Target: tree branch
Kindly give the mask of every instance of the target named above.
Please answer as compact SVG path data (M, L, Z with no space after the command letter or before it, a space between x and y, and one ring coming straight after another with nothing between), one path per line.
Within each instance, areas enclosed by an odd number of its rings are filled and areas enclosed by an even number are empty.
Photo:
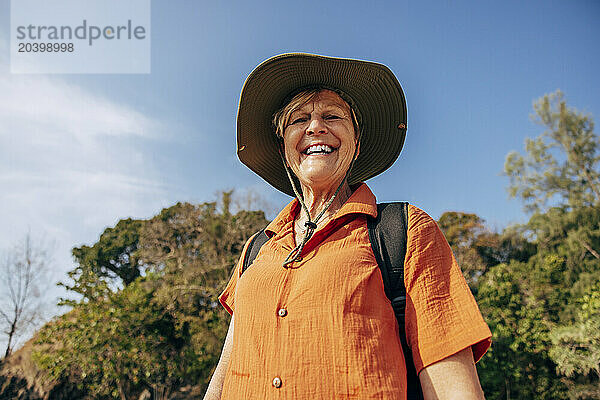
M600 254L596 251L587 243L581 239L580 238L576 238L577 241L588 251L597 259L600 259Z

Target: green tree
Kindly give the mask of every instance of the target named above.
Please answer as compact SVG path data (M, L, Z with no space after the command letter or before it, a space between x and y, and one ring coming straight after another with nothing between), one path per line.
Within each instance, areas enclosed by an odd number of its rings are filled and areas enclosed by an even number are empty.
M587 387L598 387L598 377L589 366L594 359L585 351L580 351L582 331L589 336L592 343L596 340L588 329L595 329L591 318L582 323L580 315L581 301L600 278L600 261L598 255L600 247L600 174L598 168L600 142L594 132L592 119L567 106L561 92L545 96L534 103L535 119L547 129L538 138L526 140L526 156L513 152L506 157L505 173L510 179L509 194L524 201L525 209L533 213L528 224L511 229L518 244L529 238L536 251L529 258L494 266L482 277L478 295L479 304L493 332L494 342L490 355L482 360L479 369L487 399L526 398L545 399L578 398L574 393L586 393ZM591 354L596 354L591 346Z
M516 228L507 229L500 234L490 231L485 225L485 221L475 214L471 214L460 212L445 212L440 218L438 223L449 243L467 281L472 291L476 294L481 276L487 272L489 268L501 263L507 263L512 260L527 261L535 252L535 246L524 238L521 231Z
M573 300L564 305L562 318L573 321L576 315L578 307L577 300L585 294L593 283L600 275L600 261L594 249L600 249L600 207L580 207L568 212L562 207L553 207L543 214L537 213L533 215L527 226L530 234L536 238L536 242L540 253L549 254L558 254L564 261L560 278L563 286Z
M107 298L80 304L70 312L44 327L38 337L39 348L34 354L39 365L49 372L52 378L60 380L67 376L76 378L91 398L118 398L123 400L137 397L145 389L149 389L159 399L167 399L172 392L184 384L200 377L203 370L202 359L190 344L190 330L173 319L167 311L154 301L154 293L162 284L158 276L151 274L132 283L119 292L110 294Z
M87 300L91 300L105 296L111 291L115 291L131 283L140 276L145 267L142 261L138 258L137 253L140 231L146 221L130 219L120 220L115 227L105 229L100 238L93 246L86 246L76 247L71 251L78 266L67 274L73 283L60 283L67 289L81 295Z
M600 280L598 280L585 295L578 300L579 312L575 323L557 326L551 331L550 336L552 343L549 354L556 364L559 372L566 377L565 382L569 386L570 399L596 399L600 398L600 337Z
M505 173L510 179L509 193L522 199L527 209L534 212L529 222L524 228L524 233L533 239L538 248L538 264L552 254L562 259L560 279L563 283L562 289L570 295L565 297L566 304L560 312L562 323L575 321L576 299L580 298L600 272L600 139L594 132L593 118L567 106L562 93L558 91L534 102L535 120L547 129L540 136L526 141L526 157L513 152L508 155L505 166Z
M598 206L600 201L600 171L599 167L600 155L599 139L594 132L594 123L591 116L583 114L572 108L567 107L562 92L558 91L552 94L544 96L534 103L535 114L532 118L548 130L536 138L526 140L526 156L513 152L508 154L505 165L505 173L510 179L509 192L511 196L522 198L527 210L534 211L542 210L550 201L572 208L591 206Z
M224 287L247 239L267 223L263 213L241 210L233 215L229 209L231 192L225 192L220 203L199 204L178 203L146 221L122 220L113 228L107 229L96 244L77 249L79 264L71 275L75 279L71 289L86 296L81 301L71 302L73 309L44 328L40 334L35 354L36 362L58 381L77 380L92 398L137 398L143 390L150 390L155 398L166 399L181 388L192 388L198 393L204 390L218 357L227 328L228 314L219 306L217 297ZM138 276L129 282L125 277Z
M478 303L493 334L493 343L491 349L478 365L478 371L487 400L521 399L557 399L566 398L566 388L556 376L554 363L548 357L547 350L550 344L549 335L551 323L551 313L543 302L531 292L532 281L530 270L533 266L531 262L527 263L513 261L508 264L500 264L491 268L483 277L478 292Z
M207 203L197 206L186 203L179 203L168 209L163 210L148 222L141 234L140 256L150 265L161 271L163 284L155 294L155 301L163 307L178 323L187 325L190 329L191 341L201 353L204 367L203 375L195 382L204 388L208 383L212 370L216 364L228 326L229 316L219 304L217 298L228 280L246 242L251 235L264 227L267 223L263 212L241 210L232 215L229 208L230 192L224 192L220 206L215 203Z

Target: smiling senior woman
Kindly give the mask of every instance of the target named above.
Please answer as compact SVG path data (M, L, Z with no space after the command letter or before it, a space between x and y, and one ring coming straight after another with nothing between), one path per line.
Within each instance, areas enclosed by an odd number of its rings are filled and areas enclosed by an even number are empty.
M238 155L241 161L276 188L295 197L261 233L267 239L246 271L243 264L257 234L247 243L232 278L219 299L232 317L222 354L204 399L406 399L411 370L416 370L424 399L483 398L474 363L488 350L491 336L447 243L434 221L423 211L411 205L407 206L406 249L403 280L406 289L405 332L411 355L403 351L396 319L369 236L368 219L377 217L378 210L375 197L363 181L378 174L393 164L402 149L406 131L406 107L400 83L388 68L378 63L305 54L284 54L267 59L250 74L242 90L238 113Z

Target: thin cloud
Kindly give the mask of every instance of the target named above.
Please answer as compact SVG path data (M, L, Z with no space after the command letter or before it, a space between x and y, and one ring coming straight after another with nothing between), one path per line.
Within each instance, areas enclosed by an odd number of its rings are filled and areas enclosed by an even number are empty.
M130 135L148 137L165 130L158 121L150 119L141 113L110 101L93 95L76 86L60 80L38 75L6 75L0 76L0 119L9 123L17 121L19 130L26 134L32 135L45 133L64 136L83 141L98 135L108 135L113 136Z
M154 171L151 164L151 154L144 153L152 139L161 136L165 126L159 121L148 117L129 107L98 96L63 81L42 76L4 75L0 77L0 170L0 183L5 189L1 197L11 200L0 213L16 212L24 203L41 210L49 207L78 209L85 205L103 205L98 208L91 208L89 213L118 216L125 212L135 213L136 205L145 209L148 201L164 191L158 171ZM57 200L56 204L48 203L48 198ZM125 211L118 205L127 205ZM111 204L117 208L110 209Z
M62 77L41 75L15 75L0 72L0 218L3 222L0 232L0 249L4 250L12 246L28 231L48 238L56 243L53 265L53 280L66 280L65 272L73 268L70 248L84 244L92 244L106 227L114 225L121 218L151 216L167 204L170 190L163 175L153 164L153 152L166 140L170 140L164 121L144 114L129 106L98 95L65 81ZM53 295L65 295L56 289Z

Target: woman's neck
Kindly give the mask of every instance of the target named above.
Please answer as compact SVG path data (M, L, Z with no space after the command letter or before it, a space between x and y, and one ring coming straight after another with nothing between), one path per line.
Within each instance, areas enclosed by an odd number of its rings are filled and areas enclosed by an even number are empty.
M303 185L302 188L304 202L309 212L311 218L310 219L314 221L317 217L327 205L327 204L336 193L337 187L331 188L327 190L314 190L311 188ZM324 220L336 213L349 198L353 192L347 182L344 182L330 206L329 206L320 220ZM298 217L298 221L306 221L306 213L301 211Z

